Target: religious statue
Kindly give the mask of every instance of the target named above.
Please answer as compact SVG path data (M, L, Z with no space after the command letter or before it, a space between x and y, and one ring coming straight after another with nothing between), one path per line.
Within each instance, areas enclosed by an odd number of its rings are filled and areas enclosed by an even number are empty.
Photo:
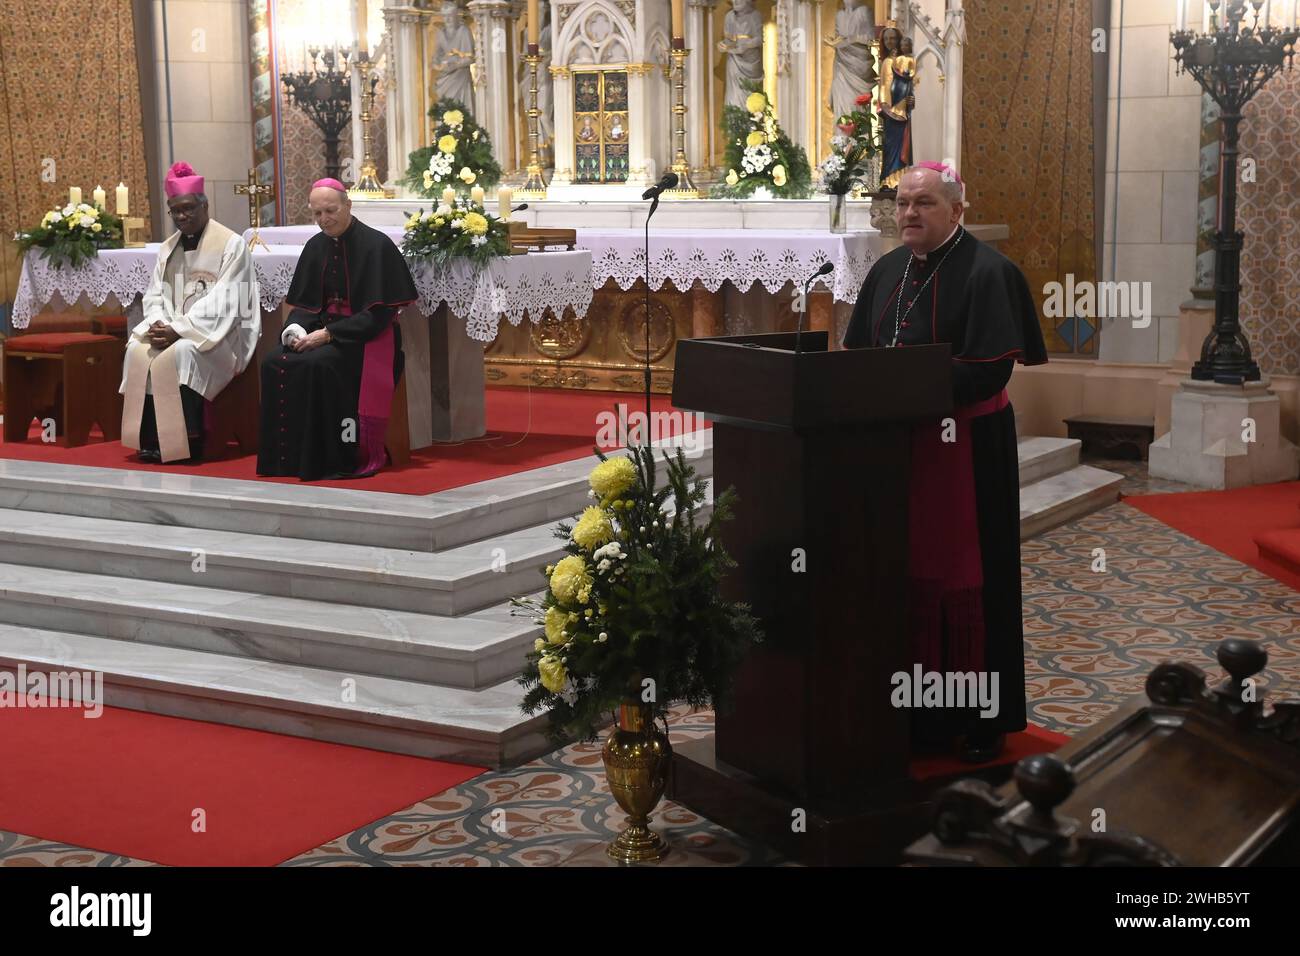
M883 123L883 143L881 173L881 190L894 190L912 161L911 112L914 107L915 58L904 53L904 40L900 31L891 25L884 30L881 37L880 113Z
M875 33L875 24L871 6L860 0L844 0L844 9L835 14L835 32L823 41L835 49L831 93L831 107L836 119L854 111L858 96L870 93L872 86L872 55L871 46Z
M443 23L436 35L431 66L438 71L435 83L437 99L449 98L467 105L473 103L471 67L474 59L474 49L471 31L462 19L459 6L452 0L445 0L441 8Z
M724 21L724 37L718 44L718 51L727 54L726 81L724 105L746 109L745 102L751 91L762 88L764 79L762 42L764 25L761 13L754 8L753 0L732 0L732 11L727 14Z

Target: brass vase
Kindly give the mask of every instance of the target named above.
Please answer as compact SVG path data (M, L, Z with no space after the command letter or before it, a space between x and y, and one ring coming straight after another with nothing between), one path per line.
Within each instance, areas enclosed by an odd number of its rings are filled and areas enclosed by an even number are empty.
M619 708L617 725L608 735L602 754L609 787L617 803L629 815L628 824L606 850L610 857L624 863L654 862L663 859L669 848L660 835L649 829L649 818L665 791L672 753L668 737L654 725L653 705L626 700Z

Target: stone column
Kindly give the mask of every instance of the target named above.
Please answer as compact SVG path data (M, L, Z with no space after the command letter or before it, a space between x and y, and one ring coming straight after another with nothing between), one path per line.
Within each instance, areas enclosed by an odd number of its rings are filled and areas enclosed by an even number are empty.
M388 100L387 104L390 184L406 172L408 154L427 143L423 90L426 64L421 61L420 26L425 15L423 11L401 5L393 0L386 0L384 15L389 39Z
M629 63L627 67L628 78L629 144L629 177L627 183L628 187L645 187L654 183L648 167L652 159L650 148L652 141L652 123L657 118L650 116L648 89L648 84L656 80L651 75L657 65L650 63Z
M475 85L475 101L476 119L487 131L492 140L495 156L504 173L519 164L513 155L511 117L515 109L511 36L514 32L516 11L509 0L471 0L468 8L475 22L479 40L478 61L482 67Z
M710 151L710 131L716 123L712 110L713 73L711 68L715 54L712 26L712 12L717 0L688 0L685 30L685 42L689 55L686 59L686 151L693 178L697 186L713 178Z
M777 26L777 75L776 80L778 121L794 143L807 147L807 121L810 97L805 75L809 35L805 15L810 5L800 0L777 0L776 8ZM816 157L809 155L810 162L816 164Z
M965 31L964 13L959 0L955 0L947 11L947 22L945 26L945 59L943 79L943 94L944 98L942 155L944 161L961 171L962 113L962 99Z
M571 185L573 180L574 142L573 115L573 83L572 74L568 67L552 65L550 69L553 79L553 101L555 105L553 155L554 169L549 185L550 189Z

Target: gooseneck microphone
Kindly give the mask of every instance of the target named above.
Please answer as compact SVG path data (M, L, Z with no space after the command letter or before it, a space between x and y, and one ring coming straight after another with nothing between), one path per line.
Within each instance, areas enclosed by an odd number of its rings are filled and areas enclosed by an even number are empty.
M802 307L799 311L796 333L796 355L801 353L801 339L804 317L810 305L808 300L810 287L813 281L819 277L831 273L834 269L834 264L828 260L806 279L803 286L803 294L801 302Z

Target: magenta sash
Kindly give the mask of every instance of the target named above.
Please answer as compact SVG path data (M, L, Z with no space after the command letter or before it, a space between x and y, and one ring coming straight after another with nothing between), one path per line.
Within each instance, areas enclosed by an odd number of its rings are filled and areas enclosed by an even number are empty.
M985 639L982 599L983 579L970 424L971 419L999 411L1010 403L1005 390L993 398L954 410L955 441L943 442L944 424L928 422L913 429L909 505L909 602L913 657L927 671L983 671Z
M360 389L358 400L358 452L356 477L374 474L385 465L385 440L395 387L393 371L395 346L394 320L377 336L366 343L364 348ZM347 309L339 305L331 304L328 313L341 315L350 314Z

